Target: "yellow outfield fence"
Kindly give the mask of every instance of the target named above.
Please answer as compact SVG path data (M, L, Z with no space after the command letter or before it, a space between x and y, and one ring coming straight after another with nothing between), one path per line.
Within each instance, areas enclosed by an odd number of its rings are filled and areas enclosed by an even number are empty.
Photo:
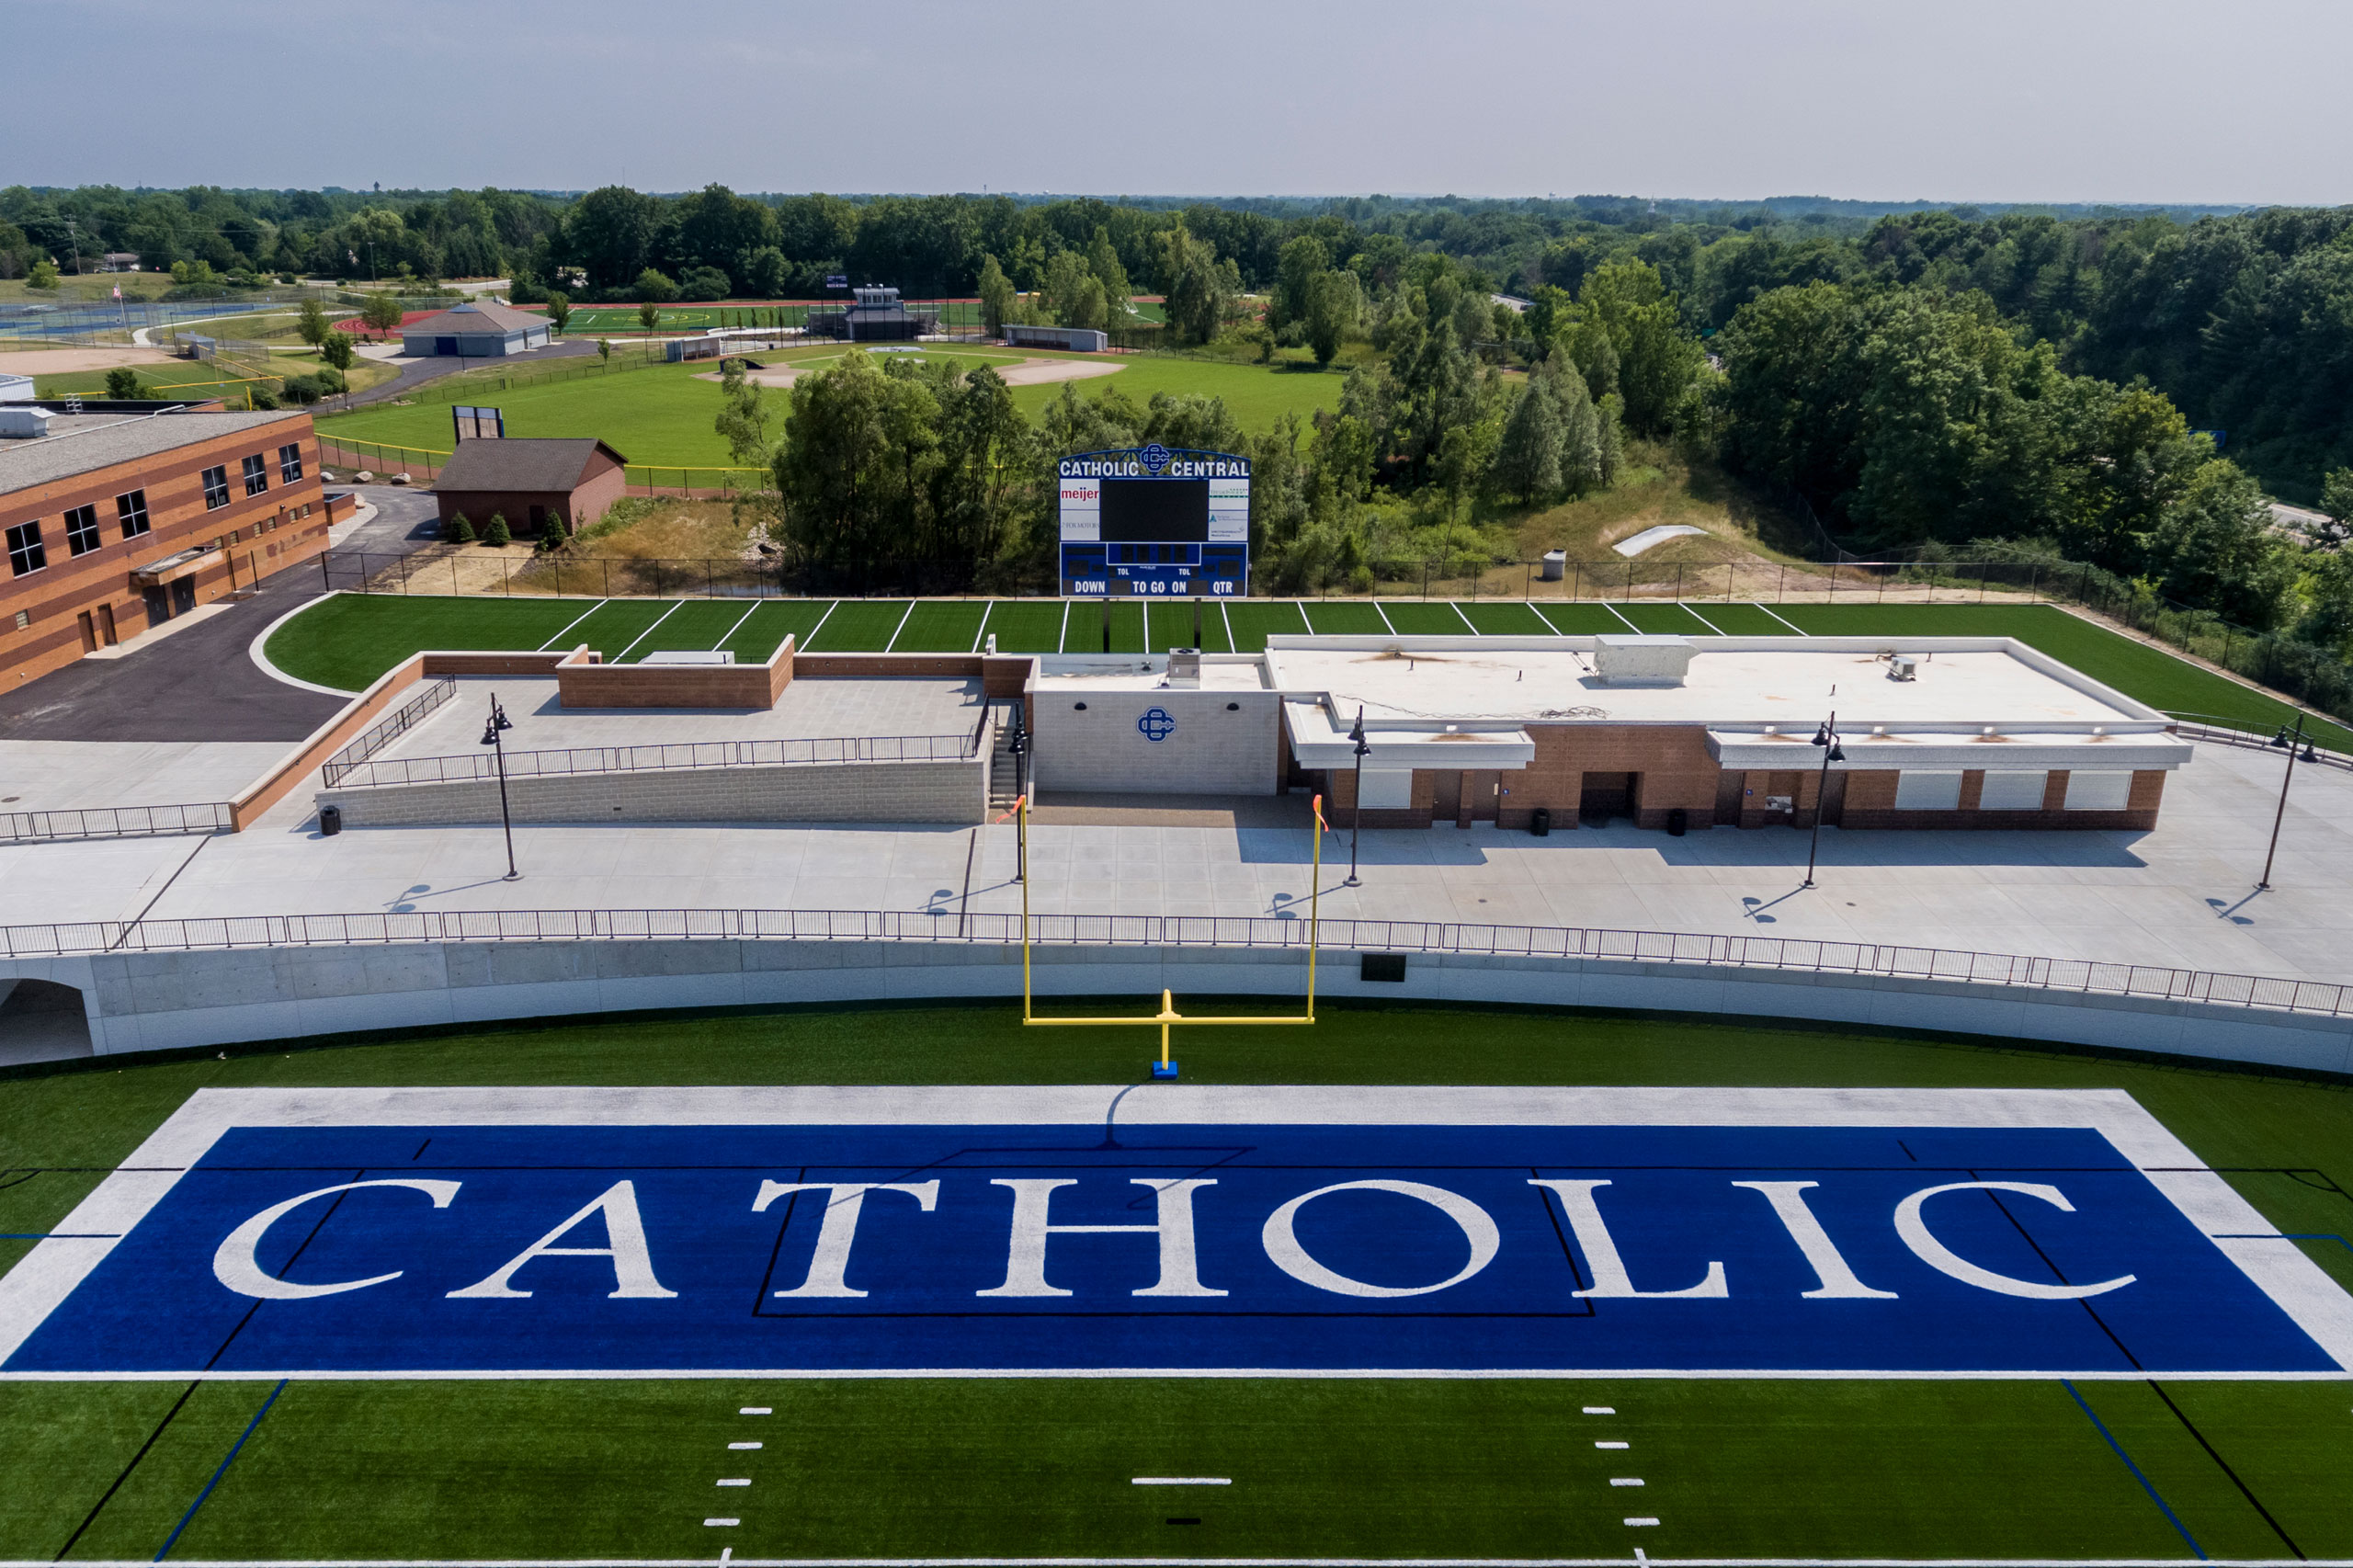
M723 499L764 492L770 487L770 472L764 468L628 464L624 480L630 494ZM435 478L450 454L447 449L428 449L362 439L322 430L319 435L324 459L331 464L384 472L405 472Z

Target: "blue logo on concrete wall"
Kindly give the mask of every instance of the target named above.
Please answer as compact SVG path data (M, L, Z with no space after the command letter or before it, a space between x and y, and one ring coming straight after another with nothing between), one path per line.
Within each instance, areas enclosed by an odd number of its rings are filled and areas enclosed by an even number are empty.
M1156 744L1164 741L1176 732L1177 725L1172 715L1155 705L1138 719L1137 729L1147 740Z
M1139 456L1147 472L1157 476L1166 466L1170 456L1168 449L1155 441L1141 449Z

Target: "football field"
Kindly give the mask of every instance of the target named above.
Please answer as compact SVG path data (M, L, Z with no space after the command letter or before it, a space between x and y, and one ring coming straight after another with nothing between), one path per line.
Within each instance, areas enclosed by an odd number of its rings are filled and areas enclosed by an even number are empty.
M297 678L356 691L418 650L570 648L585 642L614 662L636 661L655 651L730 649L739 662L765 662L790 634L801 652L971 653L995 640L1000 653L1141 654L1195 645L1210 653L1259 653L1272 635L1536 636L1639 632L1690 635L2011 636L2155 709L2264 729L2294 722L2295 710L2285 701L2050 605L1802 604L1385 599L1179 601L1029 599L618 599L341 594L304 611L272 632L266 651L276 666ZM2320 744L2353 750L2353 731L2308 720Z
M1125 1030L1023 1030L1014 1006L982 1005L606 1018L12 1074L0 1113L0 1436L17 1479L0 1491L0 1560L275 1562L1190 1559L2320 1561L2353 1557L2352 1202L2342 1184L2353 1110L2340 1085L2084 1055L1707 1021L1330 1005L1313 1030L1234 1028L1188 1040L1182 1085L1137 1084L1143 1057Z

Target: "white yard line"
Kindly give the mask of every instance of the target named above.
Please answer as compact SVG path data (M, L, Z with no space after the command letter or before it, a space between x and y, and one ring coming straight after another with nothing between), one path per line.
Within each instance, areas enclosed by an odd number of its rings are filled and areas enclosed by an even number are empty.
M821 616L819 622L812 628L807 639L796 645L798 652L806 652L810 645L813 643L823 626L842 601L836 599L831 603Z
M1069 628L1069 618L1073 601L1065 597L1062 623L1057 646L1057 653L1066 650Z
M1235 651L1233 634L1228 611L1226 602L1220 599L1219 604L1221 618L1225 625L1229 652Z
M1601 602L1604 608L1609 609L1630 631L1639 635L1642 634L1639 629L1612 604L1606 600Z
M984 602L983 618L976 630L972 652L979 653L985 642L985 629L994 607L994 601Z
M1606 1406L1585 1406L1582 1414L1590 1415L1616 1415L1615 1407Z
M772 1414L772 1407L741 1407L738 1415L767 1415Z
M911 598L900 622L895 626L892 638L886 642L885 653L892 650L899 636L903 632L907 620L911 618L913 609L920 600Z
M687 601L681 600L676 602L661 616L618 654L611 661L616 664L624 663L629 653L682 606Z
M1131 1479L1131 1484L1139 1486L1223 1486L1232 1484L1231 1478L1198 1477L1137 1477Z
M1687 602L1678 600L1677 605L1700 621L1713 634L1721 636L1725 634Z
M1755 607L1759 608L1802 636L1808 636L1812 635L1779 615L1768 607L1763 605L1759 602L1752 601Z
M1396 635L1396 630L1386 615L1385 609L1381 606L1379 600L1375 597L1373 604L1384 625L1392 635Z
M728 631L713 643L711 651L715 651L722 647L751 618L760 607L760 602L755 602Z
M1467 614L1459 601L1449 601L1471 635L1475 636L1483 635L1473 623L1470 622Z
M599 599L591 605L590 608L553 635L536 651L545 651L555 644L559 640L611 601L605 599Z

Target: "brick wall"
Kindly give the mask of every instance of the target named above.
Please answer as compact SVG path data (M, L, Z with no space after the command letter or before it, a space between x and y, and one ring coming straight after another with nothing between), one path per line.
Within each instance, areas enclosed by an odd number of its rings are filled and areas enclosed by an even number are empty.
M585 648L564 657L556 666L560 704L566 708L589 709L658 708L752 710L771 709L796 675L796 654L793 640L789 637L767 664L720 665L606 665Z
M529 823L731 822L877 822L973 824L985 819L988 758L968 761L748 767L509 778L507 789L512 819ZM319 791L316 803L340 807L347 826L360 827L497 823L500 819L498 784L493 780Z
M222 554L193 577L199 607L318 554L326 547L329 520L318 475L320 457L309 415L290 414L285 419L0 496L0 529L39 520L48 561L47 568L18 578L0 559L0 688L11 688L79 659L88 648L131 639L150 629L144 596L131 575L142 564L218 541ZM64 514L85 504L95 508L102 543L79 557L70 555ZM151 531L127 540L122 539L114 498L135 490L144 491ZM214 511L203 506L202 470L226 466L232 501ZM257 451L267 457L270 488L256 497L244 494L242 459ZM283 484L276 449L288 443L302 448L304 479Z

